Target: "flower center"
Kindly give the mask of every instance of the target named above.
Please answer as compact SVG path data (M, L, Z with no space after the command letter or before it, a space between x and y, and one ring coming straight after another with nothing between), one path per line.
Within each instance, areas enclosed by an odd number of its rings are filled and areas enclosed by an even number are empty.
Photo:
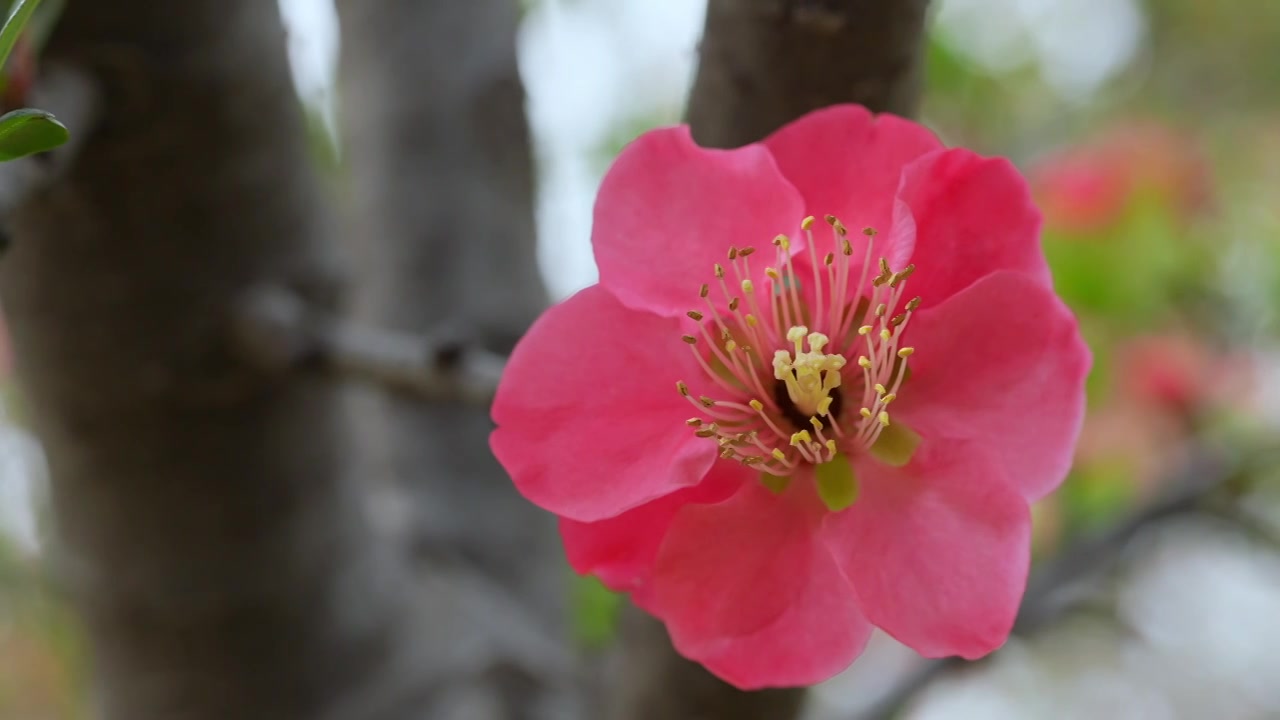
M853 246L843 223L827 215L834 249L820 258L813 232L816 219L807 216L800 226L806 235L811 272L803 279L813 284L804 292L791 254L792 241L782 234L773 240L777 262L764 270L766 288L757 293L749 265L755 248L729 248L728 266L714 265L715 282L724 300L713 301L709 284L698 291L706 311L690 310L688 316L698 324L698 334L683 336L705 373L724 393L723 399L693 395L683 380L676 387L700 412L687 422L697 436L719 443L721 455L783 480L801 466L830 464L837 456L876 451L879 440L901 446L901 439L890 432L889 408L908 376L907 362L914 350L900 343L921 298L903 302L906 282L915 269L911 264L895 273L884 258L873 264L872 242L876 232L868 227L860 267L853 261Z

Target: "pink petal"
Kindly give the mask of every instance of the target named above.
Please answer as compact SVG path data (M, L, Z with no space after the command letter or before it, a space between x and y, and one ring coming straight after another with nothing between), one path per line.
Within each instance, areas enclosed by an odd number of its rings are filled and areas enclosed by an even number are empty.
M1074 316L1052 292L1025 274L1002 271L986 277L937 307L923 306L906 331L906 344L916 347L909 363L911 374L893 405L891 415L927 439L971 440L999 461L1003 473L1032 502L1056 488L1069 470L1084 414L1084 384L1092 358L1080 335Z
M704 149L695 144L686 126L650 131L624 148L603 180L595 206L593 244L601 282L626 306L672 317L700 307L698 288L704 283L714 283L714 264L725 263L730 246L766 247L779 233L793 234L804 214L800 195L781 174L768 150L757 144L733 150Z
M783 127L765 140L783 173L804 197L806 212L819 218L833 213L856 234L868 225L883 233L889 230L894 198L904 166L919 156L944 148L936 136L923 126L889 114L875 116L863 107L855 105L837 105L813 112Z
M975 660L1002 645L1010 632L1026 583L1030 553L1030 515L1027 503L1003 482L999 466L982 456L978 449L954 444L934 446L929 454L898 470L869 460L857 465L862 495L849 510L827 516L825 539L853 586L862 610L871 622L926 657L959 656Z
M723 502L745 482L754 482L757 475L736 462L720 461L714 464L706 478L695 487L683 488L614 517L588 523L562 518L558 524L569 563L580 574L595 574L608 588L620 592L634 590L648 582L660 546L678 511L687 505Z
M847 667L864 647L871 628L857 610L850 588L816 534L823 513L810 484L797 480L783 497L775 495L756 482L746 483L734 497L716 505L689 505L679 512L659 553L651 589L643 593L643 604L666 622L676 650L742 689L812 684L827 679Z
M534 503L556 514L583 521L600 520L701 481L717 456L716 444L696 437L684 421L697 412L676 390L676 380L686 380L694 390L703 375L682 341L680 321L627 309L601 286L591 286L544 313L517 346L507 366L491 412L498 426L491 438L492 449L521 492Z
M910 212L915 224L913 263L918 267L908 283L908 294L922 296L926 303L937 305L988 273L1005 268L1022 272L1046 287L1053 286L1039 241L1041 217L1034 205L1026 182L1009 160L1002 158L984 158L964 149L953 149L920 158L905 169L898 195L901 202L894 223L904 222L903 213Z

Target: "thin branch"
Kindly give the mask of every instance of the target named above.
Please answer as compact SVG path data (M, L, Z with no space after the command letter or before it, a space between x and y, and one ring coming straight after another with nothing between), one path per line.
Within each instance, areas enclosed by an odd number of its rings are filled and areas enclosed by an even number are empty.
M100 119L103 105L103 94L99 85L88 73L67 64L54 64L43 69L38 83L31 93L32 105L51 113L68 128L70 135L68 142L52 151L22 158L0 165L0 218L5 218L30 197L55 183L73 162Z
M304 370L324 370L359 379L432 401L447 400L486 404L492 399L505 364L503 356L448 336L428 337L363 326L317 310L306 303L297 293L280 286L260 286L243 295L230 324L234 343L245 359L260 368L273 371Z
M1113 568L1131 541L1144 530L1168 518L1210 508L1224 491L1231 492L1233 486L1252 469L1252 464L1233 463L1214 452L1205 450L1193 455L1170 485L1174 488L1162 498L1138 510L1103 533L1082 538L1034 570L1013 628L1015 635L1030 635L1048 627L1090 598L1089 584ZM910 674L891 692L870 708L859 714L857 720L888 720L896 716L923 690L948 671L974 665L959 658L952 657L929 661Z

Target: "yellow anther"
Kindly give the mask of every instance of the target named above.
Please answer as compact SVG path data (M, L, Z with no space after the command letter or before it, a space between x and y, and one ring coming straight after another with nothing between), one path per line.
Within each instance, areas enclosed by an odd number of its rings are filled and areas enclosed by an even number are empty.
M836 444L834 439L828 439L825 444L825 446L829 453L834 454L837 452Z
M879 334L882 340L886 340L886 341L890 339L892 335L890 331L886 328L881 330Z
M817 410L818 414L822 416L828 416L833 399L830 395L824 398L819 402Z
M722 265L717 262L714 266L715 277L719 278L723 278L725 275L725 271Z
M704 317L702 313L692 310L687 312L687 316L696 321L701 321Z
M815 221L814 216L807 216L802 220L801 224L801 228L807 231L811 228Z
M782 461L786 461L786 454L780 449L776 448L772 450L771 455L777 460Z
M750 399L748 404L751 408L757 412L761 412L763 409L763 403L757 399L752 398L754 399Z
M859 410L860 415L866 418L871 418L872 414L869 408L864 407Z
M865 356L860 356L858 360L858 365L863 368L870 368L872 364L869 358Z
M896 393L890 393L882 397L881 401L883 405L887 405L897 398Z
M752 314L748 314L744 317L748 325L753 328L757 326L758 322L757 318Z
M815 431L821 431L824 427L820 420L816 416L810 418L810 424L814 427ZM827 398L828 401L831 398Z
M776 269L768 266L765 270L765 274L771 279L776 281L780 279L780 274Z
M744 279L741 284L741 288L744 293L748 294L753 293L754 289L753 282L749 279Z
M864 336L870 333L873 329L873 327L869 325L864 325L858 328L858 335Z
M906 358L913 354L915 349L912 347L904 347L898 350L897 355L901 358Z
M790 249L791 243L790 239L786 235L780 234L773 240L773 244L785 251Z
M888 427L890 423L888 413L885 411L881 411L878 416L878 420L883 427Z
M887 310L887 306L885 303L881 303L876 306L875 313L876 317L882 317L886 314Z
M734 352L738 348L737 343L733 340L728 340L724 346L726 351L730 353Z
M802 444L807 444L812 442L812 438L807 430L801 430L791 435L790 442L791 446L798 446Z
M703 423L702 419L694 417L696 418L689 418L686 422L687 425L696 427Z
M878 395L884 395L888 392L884 385L880 383L877 383L873 386Z
M697 342L697 338L693 336L689 335L684 335L681 339L686 343L694 346Z

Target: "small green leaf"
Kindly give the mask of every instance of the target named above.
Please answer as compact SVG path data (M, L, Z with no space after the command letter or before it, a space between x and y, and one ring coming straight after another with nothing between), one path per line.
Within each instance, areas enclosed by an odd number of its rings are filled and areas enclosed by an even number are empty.
M586 647L595 648L606 646L613 640L622 603L622 597L611 591L592 575L574 578L574 629L578 642Z
M876 441L870 449L871 455L885 464L895 467L902 467L908 463L921 441L921 437L909 428L895 422L883 428Z
M68 140L69 136L67 129L50 113L40 110L27 108L12 111L0 117L0 162L13 160L31 154L47 151L60 146Z
M851 465L846 456L838 453L831 461L817 465L815 469L816 481L819 496L828 509L835 512L848 508L855 502L858 496L858 484Z
M0 30L0 68L5 63L17 42L19 36L41 0L17 0L13 5L12 9L3 26Z

